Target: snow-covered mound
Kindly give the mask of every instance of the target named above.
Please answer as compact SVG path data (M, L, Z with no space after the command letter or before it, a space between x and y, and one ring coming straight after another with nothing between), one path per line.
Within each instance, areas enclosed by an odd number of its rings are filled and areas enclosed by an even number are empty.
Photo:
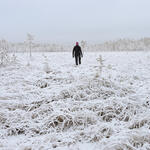
M85 53L81 66L75 66L70 53L34 53L30 61L27 54L18 54L17 58L17 62L5 67L0 67L0 150L46 150L50 149L65 150L121 150L146 150L150 149L150 75L150 53L144 52L112 52L110 53ZM103 64L97 61L99 57L103 59Z

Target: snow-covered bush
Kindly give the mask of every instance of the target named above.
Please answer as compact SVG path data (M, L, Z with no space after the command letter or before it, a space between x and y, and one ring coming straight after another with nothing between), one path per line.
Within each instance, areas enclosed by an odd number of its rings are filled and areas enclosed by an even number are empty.
M17 58L17 57L14 52L12 55L9 50L10 46L10 44L5 40L0 40L0 65L5 65L16 62Z
M38 80L35 85L38 87L42 88L46 88L48 85L47 81L45 80Z
M16 62L17 60L17 55L16 57L15 52L11 57L11 62Z
M46 56L45 57L44 55L45 59L43 70L47 73L50 73L51 70L49 66L48 60Z
M10 60L8 52L9 48L9 45L7 41L5 40L1 40L0 43L0 65L4 65L8 64Z
M48 73L50 72L50 68L48 62L45 62L44 65L44 70L47 74Z
M104 60L103 60L101 55L100 54L98 59L97 57L97 60L99 64L96 74L96 77L100 77L102 73L103 63Z

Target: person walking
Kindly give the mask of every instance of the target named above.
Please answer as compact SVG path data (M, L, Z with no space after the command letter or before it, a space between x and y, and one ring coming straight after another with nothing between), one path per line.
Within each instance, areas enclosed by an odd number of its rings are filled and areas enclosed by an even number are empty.
M73 58L75 57L75 61L76 65L81 64L81 57L83 57L83 56L82 52L81 47L80 47L78 42L76 42L76 46L74 46L72 54Z

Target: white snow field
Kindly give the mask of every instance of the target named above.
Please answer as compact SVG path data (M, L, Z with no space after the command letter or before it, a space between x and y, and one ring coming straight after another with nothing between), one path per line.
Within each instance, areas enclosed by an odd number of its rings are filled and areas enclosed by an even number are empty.
M25 53L17 54L17 62L0 68L0 150L49 150L53 149L58 150L150 150L150 52L114 52L92 53L85 53L80 66L75 66L71 53L68 52L64 53L33 53L30 61L29 54ZM103 61L103 67L99 65L97 59L101 54ZM100 74L100 67L103 68Z

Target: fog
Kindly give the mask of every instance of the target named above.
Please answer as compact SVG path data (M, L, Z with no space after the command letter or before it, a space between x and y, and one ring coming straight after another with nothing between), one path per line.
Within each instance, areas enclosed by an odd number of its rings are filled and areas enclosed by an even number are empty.
M55 42L72 42L76 41L85 40L93 42L101 42L107 40L111 40L121 38L137 38L146 37L150 36L150 11L149 7L150 5L150 0L75 0L13 0L0 0L0 38L4 38L14 42L20 41L24 41L26 38L26 34L29 33L33 34L38 41Z

